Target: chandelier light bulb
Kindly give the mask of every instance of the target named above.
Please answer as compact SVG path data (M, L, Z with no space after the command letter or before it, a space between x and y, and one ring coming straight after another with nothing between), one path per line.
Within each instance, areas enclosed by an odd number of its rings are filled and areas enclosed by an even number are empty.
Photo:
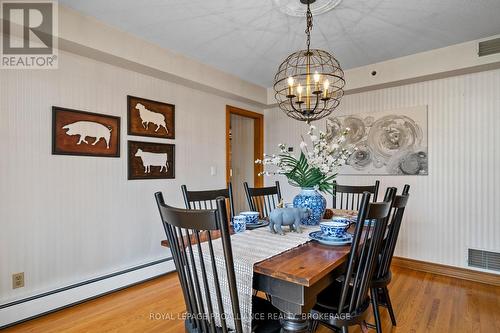
M301 85L299 84L297 87L298 101L300 102L302 98L302 91L303 89Z
M319 83L320 79L320 75L316 70L314 75L314 77L313 75L314 81L315 83Z
M288 96L286 97L291 98L293 97L293 93L292 88L293 88L294 80L292 77L288 77Z
M329 86L330 84L328 79L326 79L323 84L324 89L323 90L325 99L327 97L328 93Z

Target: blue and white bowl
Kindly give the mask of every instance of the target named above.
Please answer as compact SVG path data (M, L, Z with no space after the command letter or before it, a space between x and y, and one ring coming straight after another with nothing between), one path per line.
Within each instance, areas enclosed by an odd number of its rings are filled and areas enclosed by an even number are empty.
M242 215L238 215L233 217L233 228L236 233L244 232L246 229L246 217Z
M346 218L346 221L336 221L322 222L320 223L320 227L321 231L325 236L333 238L345 238L347 233L346 231L349 227L349 223Z
M335 216L331 218L331 222L336 222L348 224L352 223L350 219L351 218L340 216Z
M253 224L258 223L259 215L260 215L259 212L253 211L245 211L247 212L242 212L238 215L241 215L245 217L246 219L246 223L249 224Z

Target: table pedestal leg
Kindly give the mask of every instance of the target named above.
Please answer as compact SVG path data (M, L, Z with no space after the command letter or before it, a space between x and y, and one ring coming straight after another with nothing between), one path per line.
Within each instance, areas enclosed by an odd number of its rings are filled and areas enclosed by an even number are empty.
M300 315L290 314L283 314L283 318L281 321L281 325L282 327L281 332L284 333L292 332L297 333L304 333L308 332L309 324L308 320L303 318L304 317Z

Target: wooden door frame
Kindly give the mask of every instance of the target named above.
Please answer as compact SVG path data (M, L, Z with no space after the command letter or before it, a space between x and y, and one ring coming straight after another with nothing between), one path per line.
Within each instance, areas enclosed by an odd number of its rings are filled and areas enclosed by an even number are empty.
M231 114L237 115L253 119L254 121L254 153L253 160L262 159L264 151L264 118L263 114L258 113L242 109L234 106L226 105L226 182L230 182L230 148L231 150L230 141L230 128ZM254 187L263 187L263 177L258 174L263 170L263 166L259 164L254 164Z

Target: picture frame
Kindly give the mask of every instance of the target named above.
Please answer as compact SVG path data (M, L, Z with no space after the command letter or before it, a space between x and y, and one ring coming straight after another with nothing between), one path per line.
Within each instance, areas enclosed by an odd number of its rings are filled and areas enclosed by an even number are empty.
M140 141L132 141L128 140L128 180L153 179L175 179L175 145L167 143L148 142Z
M127 95L127 117L128 135L150 137L169 139L175 139L175 105L139 97Z
M109 115L53 106L52 109L52 155L59 155L90 156L101 157L120 157L120 139L121 117Z

